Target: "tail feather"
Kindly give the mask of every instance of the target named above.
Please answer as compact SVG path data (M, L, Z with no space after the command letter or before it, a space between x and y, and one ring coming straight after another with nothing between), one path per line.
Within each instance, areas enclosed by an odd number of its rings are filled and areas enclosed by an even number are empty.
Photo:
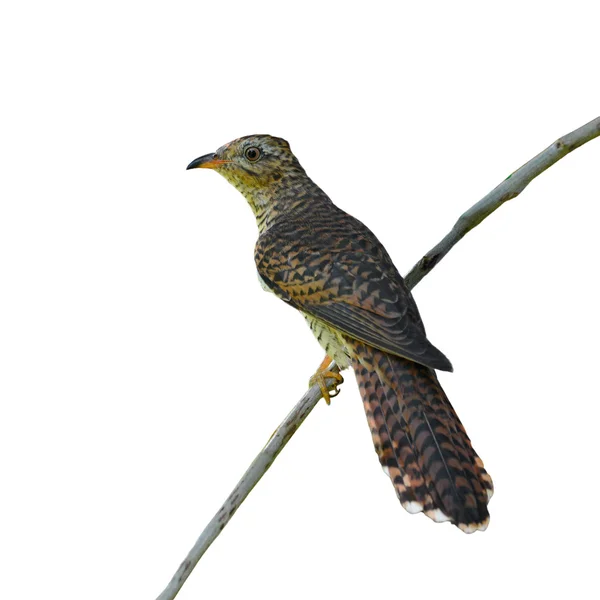
M390 477L403 507L411 513L422 512L435 521L450 521L466 532L486 529L489 519L487 504L493 492L492 481L472 447L466 432L439 383L433 370L403 358L389 354L353 340L346 340L352 350L353 365L363 400L376 451L384 470Z

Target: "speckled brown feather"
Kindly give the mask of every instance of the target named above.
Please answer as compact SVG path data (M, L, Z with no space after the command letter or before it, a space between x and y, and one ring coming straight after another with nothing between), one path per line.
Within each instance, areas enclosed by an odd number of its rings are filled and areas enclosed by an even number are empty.
M422 365L375 349L358 342L348 339L347 344L352 349L353 365L363 400L376 451L383 467L390 477L403 507L413 513L422 511L435 521L449 520L467 532L486 528L489 518L487 504L493 492L492 482L438 381L434 371Z
M412 296L383 246L366 226L334 205L326 194L308 177L284 140L268 136L249 136L227 144L212 155L199 158L190 166L203 166L207 163L232 183L247 199L255 214L260 233L255 250L256 265L263 284L279 297L303 313L316 337L329 355L343 368L352 365L355 371L379 460L392 480L402 505L410 512L422 512L438 521L449 520L467 532L486 528L488 520L487 504L492 492L492 482L438 381L433 369L452 370L450 362L426 337L422 321ZM257 161L246 160L248 148L259 151Z
M338 208L321 192L321 197L316 191L311 199L310 211L288 215L261 234L255 248L255 259L259 273L267 285L279 296L300 310L348 334L373 346L435 368L451 371L451 365L447 358L428 341L415 303L388 255L373 233L359 221Z

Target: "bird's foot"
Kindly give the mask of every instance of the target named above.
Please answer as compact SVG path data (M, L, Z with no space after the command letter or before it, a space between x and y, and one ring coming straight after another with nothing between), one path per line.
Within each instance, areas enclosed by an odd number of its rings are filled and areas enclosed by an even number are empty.
M329 405L332 398L338 395L340 391L338 387L344 380L341 374L335 371L328 370L332 360L328 355L325 358L313 376L309 379L309 386L319 385L323 397L327 405ZM328 384L327 379L333 379L334 381Z

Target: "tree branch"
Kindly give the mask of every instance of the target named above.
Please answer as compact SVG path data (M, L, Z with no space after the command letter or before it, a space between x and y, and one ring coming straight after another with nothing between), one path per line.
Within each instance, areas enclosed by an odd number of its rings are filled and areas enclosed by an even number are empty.
M478 225L504 203L518 196L532 180L572 151L594 138L600 136L600 116L572 132L560 138L540 153L514 172L483 198L461 215L451 231L416 264L405 278L406 285L411 289L441 261L457 242Z
M600 116L592 121L559 139L512 174L461 216L450 232L415 265L405 278L406 286L411 290L432 270L457 242L505 202L518 196L532 180L570 152L596 137L600 136ZM265 446L252 463L223 505L206 527L168 585L156 600L173 600L200 559L229 521L251 491L265 473L322 396L319 386L315 385L308 390L275 431ZM327 384L335 384L330 379Z
M265 446L254 460L225 502L206 527L166 588L156 600L172 600L176 595L204 553L221 532L250 492L270 467L278 455L321 398L322 394L319 385L310 388L274 432ZM336 365L332 363L329 370L339 371ZM336 381L329 379L326 384L333 385Z

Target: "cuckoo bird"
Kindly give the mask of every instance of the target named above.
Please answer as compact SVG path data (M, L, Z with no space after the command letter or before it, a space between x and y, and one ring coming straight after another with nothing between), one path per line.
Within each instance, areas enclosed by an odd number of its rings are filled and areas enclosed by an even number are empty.
M207 168L215 170L244 195L256 218L259 234L255 249L255 260L261 284L303 314L314 334L327 355L310 382L320 384L325 400L330 401L326 378L342 381L340 374L328 370L332 359L342 369L353 366L376 450L385 473L390 477L402 506L410 513L422 512L436 522L449 521L468 533L486 528L489 521L487 505L493 491L492 482L437 378L435 369L450 371L452 367L446 356L429 342L415 301L383 245L364 224L342 210L310 179L285 140L267 135L252 135L232 141L214 152L195 159L187 168Z

